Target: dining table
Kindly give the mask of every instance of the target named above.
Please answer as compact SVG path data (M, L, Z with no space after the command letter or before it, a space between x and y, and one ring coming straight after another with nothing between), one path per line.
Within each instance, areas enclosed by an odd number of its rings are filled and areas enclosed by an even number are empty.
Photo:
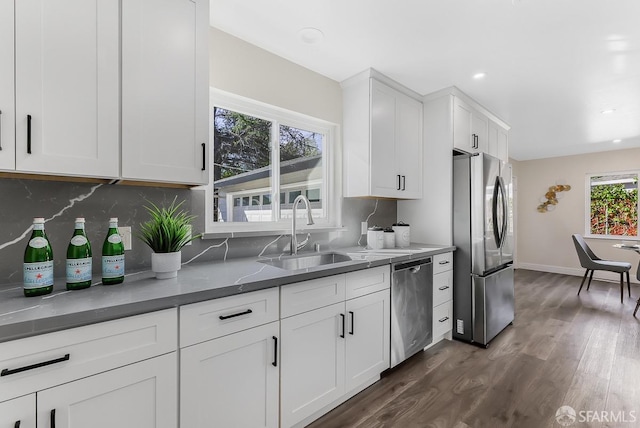
M640 255L640 244L632 244L634 245L623 243L619 243L617 244L613 244L613 247L624 250L633 251L634 251ZM639 297L634 310L633 315L635 317L640 307L640 299ZM636 277L640 282L640 263L637 270Z

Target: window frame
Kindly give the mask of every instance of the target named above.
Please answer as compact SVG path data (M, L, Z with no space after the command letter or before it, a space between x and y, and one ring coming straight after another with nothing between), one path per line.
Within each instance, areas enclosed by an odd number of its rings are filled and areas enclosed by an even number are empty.
M639 178L637 184L639 195L640 193L640 169L636 170L629 170L610 172L588 173L585 176L585 238L613 240L627 240L631 241L635 240L640 241L640 227L637 228L637 235L633 236L623 235L609 235L591 234L591 180L593 177L608 176L614 176L634 174ZM636 208L640 221L640 198L639 196Z
M210 88L209 121L209 165L213 166L214 152L214 125L213 116L215 107L227 109L273 122L271 133L271 164L272 168L271 185L274 192L270 193L272 205L278 205L275 211L279 218L281 188L280 184L279 155L279 126L285 125L323 134L323 182L320 193L327 196L323 201L326 217L319 219L314 218L315 224L311 226L300 224L300 230L319 231L341 229L342 179L341 144L339 136L339 125L323 120L237 95L214 88ZM254 236L290 233L291 221L287 219L264 222L231 222L217 223L213 221L213 168L210 168L208 185L200 187L205 189L205 229L204 238L230 237L243 235ZM264 193L261 188L252 193Z

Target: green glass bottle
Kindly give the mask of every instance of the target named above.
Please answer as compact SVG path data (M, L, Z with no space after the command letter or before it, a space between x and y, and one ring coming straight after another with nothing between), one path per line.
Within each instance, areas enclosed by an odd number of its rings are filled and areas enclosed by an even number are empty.
M124 266L125 262L124 249L124 245L121 237L118 232L118 218L110 218L109 223L109 229L102 248L102 281L103 285L110 285L119 284L124 281Z
M33 230L28 244L25 250L23 268L23 283L24 295L29 297L47 294L52 292L54 280L53 269L53 252L44 230L44 218L34 218L33 223Z
M67 249L66 268L66 286L67 290L77 290L87 288L91 286L92 274L92 256L90 243L85 232L85 218L76 218L74 231Z

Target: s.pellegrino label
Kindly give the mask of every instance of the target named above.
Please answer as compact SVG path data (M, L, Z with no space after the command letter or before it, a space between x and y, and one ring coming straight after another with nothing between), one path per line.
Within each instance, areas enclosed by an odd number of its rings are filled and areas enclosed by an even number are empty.
M92 256L90 243L86 236L85 229L85 218L76 218L75 225L73 234L67 249L66 270L66 288L69 290L75 290L87 288L91 286L92 274Z
M109 227L108 232L103 244L102 253L102 283L105 285L121 284L124 280L125 265L124 246L122 239L118 232L118 218L111 218L109 221Z
M53 253L49 242L44 230L44 218L34 218L32 233L24 253L23 274L23 285L24 295L29 297L47 294L51 293L54 284L53 265Z

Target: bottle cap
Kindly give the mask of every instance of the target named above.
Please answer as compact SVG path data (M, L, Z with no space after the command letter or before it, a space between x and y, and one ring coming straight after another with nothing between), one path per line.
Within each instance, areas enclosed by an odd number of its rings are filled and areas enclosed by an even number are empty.
M33 223L35 223L44 224L45 222L44 218L40 217L36 217L33 219Z
M79 217L81 218L76 218L75 221L76 223L80 222L84 223L85 222L85 218Z
M118 222L118 218L117 217L113 217L109 219L110 224L112 222Z

